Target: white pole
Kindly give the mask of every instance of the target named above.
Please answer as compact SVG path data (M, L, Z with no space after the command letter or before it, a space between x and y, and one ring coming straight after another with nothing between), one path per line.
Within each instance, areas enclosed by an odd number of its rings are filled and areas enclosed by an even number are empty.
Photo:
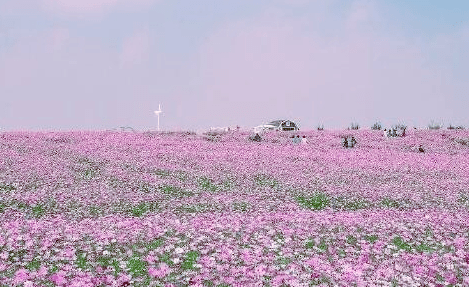
M158 131L160 131L159 124L159 112L158 115Z

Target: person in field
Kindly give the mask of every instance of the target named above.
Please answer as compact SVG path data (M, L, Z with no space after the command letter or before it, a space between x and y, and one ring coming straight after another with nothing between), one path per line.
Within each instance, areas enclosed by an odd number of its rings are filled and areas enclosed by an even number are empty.
M307 144L307 140L305 135L304 134L302 140L301 138L302 144Z

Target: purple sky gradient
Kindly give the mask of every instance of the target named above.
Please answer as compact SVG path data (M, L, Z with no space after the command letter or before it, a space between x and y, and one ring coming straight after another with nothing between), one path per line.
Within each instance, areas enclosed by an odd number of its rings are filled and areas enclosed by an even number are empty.
M87 0L0 0L0 127L2 131L23 130L99 130L130 126L139 130L156 130L157 118L153 112L161 102L160 128L164 130L205 130L211 127L234 126L251 127L280 118L288 118L298 122L302 130L314 129L321 123L327 129L345 129L353 122L366 129L378 121L385 126L402 123L412 126L425 127L433 121L438 123L469 126L468 110L469 102L469 5L458 1L443 3L436 1L409 3L405 1L247 1Z

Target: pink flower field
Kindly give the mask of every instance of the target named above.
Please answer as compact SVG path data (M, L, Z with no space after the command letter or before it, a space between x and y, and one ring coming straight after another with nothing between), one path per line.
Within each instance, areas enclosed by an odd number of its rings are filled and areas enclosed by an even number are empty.
M412 130L401 138L385 138L380 130L324 131L296 132L308 139L308 144L292 144L289 132L274 132L264 135L261 142L248 141L248 132L228 132L217 135L198 135L194 133L117 132L0 132L0 286L279 286L469 286L469 132L464 130ZM353 135L357 142L353 149L341 146L341 136ZM420 144L425 151L419 152Z

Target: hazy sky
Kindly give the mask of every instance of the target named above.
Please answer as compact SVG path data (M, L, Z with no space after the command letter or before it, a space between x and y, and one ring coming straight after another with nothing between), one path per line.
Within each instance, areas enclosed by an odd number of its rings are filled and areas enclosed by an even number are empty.
M0 129L4 131L15 130L99 130L130 126L139 130L157 129L157 116L153 113L161 102L160 128L164 130L197 130L226 126L252 127L275 119L286 118L297 121L303 131L313 129L322 123L325 129L347 128L353 122L366 129L379 120L384 126L401 123L424 128L433 121L446 125L469 125L469 1L413 0L346 1L342 0L313 1L301 0L34 0L0 0Z

